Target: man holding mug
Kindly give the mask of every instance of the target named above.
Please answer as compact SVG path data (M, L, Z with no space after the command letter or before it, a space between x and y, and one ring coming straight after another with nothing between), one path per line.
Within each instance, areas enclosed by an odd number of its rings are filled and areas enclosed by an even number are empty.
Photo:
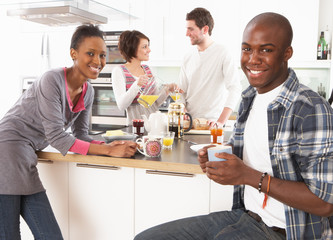
M243 93L235 129L229 143L233 148L233 154L221 153L217 156L227 161L208 161L206 148L199 151L200 166L209 178L223 185L234 185L234 196L232 210L212 213L207 215L183 219L154 227L138 235L135 240L193 239L333 239L333 161L333 110L328 103L315 92L299 82L295 73L288 65L288 60L292 57L293 51L291 45L293 33L290 23L283 15L269 12L258 15L250 21L243 32L241 66L251 85Z

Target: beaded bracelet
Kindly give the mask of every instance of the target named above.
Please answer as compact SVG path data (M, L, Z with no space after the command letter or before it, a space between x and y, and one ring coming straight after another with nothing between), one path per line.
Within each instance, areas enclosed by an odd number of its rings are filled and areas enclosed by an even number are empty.
M259 193L261 193L261 189L263 180L264 178L267 174L267 172L266 172L262 173L262 174L259 184L258 189Z

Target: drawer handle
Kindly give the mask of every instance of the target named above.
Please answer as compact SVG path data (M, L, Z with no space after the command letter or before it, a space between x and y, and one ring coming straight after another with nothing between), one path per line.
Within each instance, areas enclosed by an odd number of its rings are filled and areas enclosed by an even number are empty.
M167 171L151 170L146 170L146 174L164 175L171 176L188 177L194 177L194 174L187 173L171 172Z
M111 166L99 165L89 164L85 164L77 163L77 167L92 168L100 169L113 170L119 170L120 168L121 167Z
M51 160L43 159L39 158L38 161L38 163L51 164L55 163Z

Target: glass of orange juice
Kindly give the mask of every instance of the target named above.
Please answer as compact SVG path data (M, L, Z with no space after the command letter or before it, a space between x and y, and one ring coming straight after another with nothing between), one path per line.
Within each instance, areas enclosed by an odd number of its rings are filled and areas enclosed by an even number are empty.
M169 131L171 132L168 132L164 135L163 140L163 148L166 149L172 149L172 147L174 140L175 132Z
M180 93L178 92L174 92L170 93L170 96L175 102L179 100L180 98Z

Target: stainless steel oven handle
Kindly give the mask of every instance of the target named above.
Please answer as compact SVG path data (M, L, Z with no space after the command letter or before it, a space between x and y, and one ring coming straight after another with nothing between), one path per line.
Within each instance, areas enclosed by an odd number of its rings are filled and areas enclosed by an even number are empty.
M118 47L118 40L105 40L105 44L108 46L113 46Z
M90 84L94 87L112 87L112 83L107 84L103 84L94 83Z

